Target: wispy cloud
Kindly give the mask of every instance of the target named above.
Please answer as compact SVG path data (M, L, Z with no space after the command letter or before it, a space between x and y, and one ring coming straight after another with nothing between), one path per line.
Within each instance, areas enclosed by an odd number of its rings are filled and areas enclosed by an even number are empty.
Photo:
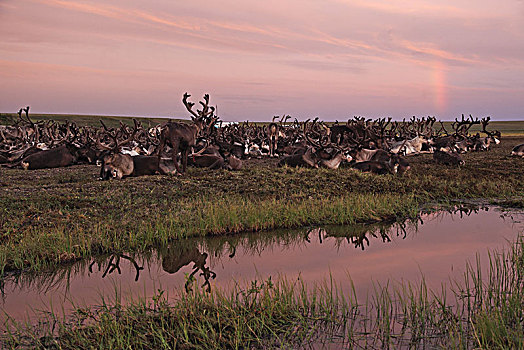
M349 63L329 60L318 60L296 59L291 59L281 62L290 66L302 68L308 70L322 71L343 72L348 72L352 73L361 74L367 70L363 67L358 65L354 65Z
M478 2L475 3L477 11L472 11L471 5L459 6L464 2L456 1L442 1L436 2L429 0L398 0L394 1L388 0L332 0L344 4L350 7L357 7L390 14L397 14L413 16L432 16L451 17L470 18L479 16L486 17L485 11L477 12L480 7Z
M453 64L482 64L481 60L473 53L467 55L454 53L444 49L435 42L424 42L412 40L408 38L395 38L385 46L368 36L360 39L330 33L314 26L295 29L266 24L257 26L240 20L234 21L223 21L202 17L191 17L168 14L160 15L137 9L127 9L111 5L97 3L96 5L60 0L35 0L47 5L99 16L112 20L152 27L162 30L162 33L146 32L140 36L146 41L208 51L238 51L246 53L268 53L274 51L309 54L319 50L326 50L326 54L336 55L349 53L386 59L390 57L396 59L402 58L420 63L431 62L436 59L441 59ZM360 1L341 1L353 7L360 7L406 15L415 12L456 14L462 16L466 15L462 9L452 6L436 6L431 3L416 1L404 1L404 6L399 6L388 1Z

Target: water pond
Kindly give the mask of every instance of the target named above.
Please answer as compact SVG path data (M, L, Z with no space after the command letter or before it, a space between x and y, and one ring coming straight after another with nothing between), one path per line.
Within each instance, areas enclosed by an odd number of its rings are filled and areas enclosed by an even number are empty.
M4 321L8 316L18 320L35 320L41 312L53 309L55 313L67 313L73 306L82 307L100 304L102 295L111 298L117 294L124 300L139 296L151 297L161 288L173 295L180 295L187 288L227 288L235 284L280 277L312 283L335 280L345 292L351 290L351 280L358 298L365 298L375 283L402 281L419 282L423 275L428 287L440 290L443 282L449 285L451 279L461 279L467 261L475 262L478 256L485 263L488 249L504 250L522 231L524 214L505 212L493 207L471 209L460 209L423 214L415 221L375 225L354 225L279 231L179 241L142 255L124 254L98 257L90 261L81 261L69 266L33 275L27 274L8 276L1 282L0 321ZM187 283L193 276L195 283Z

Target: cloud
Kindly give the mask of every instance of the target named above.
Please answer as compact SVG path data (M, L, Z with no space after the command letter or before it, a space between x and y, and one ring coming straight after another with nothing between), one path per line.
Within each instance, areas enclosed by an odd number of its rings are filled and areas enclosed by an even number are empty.
M494 50L481 52L478 47L471 47L476 40L468 40L480 29L474 13L469 8L469 16L459 7L448 5L434 5L428 2L412 1L404 1L405 7L382 1L335 1L360 11L364 9L372 12L356 13L370 18L369 29L358 27L350 22L337 20L344 12L336 13L333 23L307 26L299 22L278 24L271 20L264 20L251 13L246 20L239 17L227 20L214 17L198 16L198 10L194 15L180 14L172 9L157 15L154 8L147 11L124 5L117 6L100 3L92 3L57 0L34 0L42 4L67 10L101 17L117 22L110 24L111 34L104 30L106 36L133 37L147 42L213 52L237 52L245 54L312 54L320 52L333 55L343 55L352 54L384 59L403 59L424 64L439 59L458 65L482 64L479 53L491 57L491 61L501 61ZM427 16L427 23L413 22L413 12ZM450 46L448 40L440 40L439 35L446 37L454 34L454 40L460 45ZM391 32L390 28L385 27L382 23L395 28L394 35L377 37L377 33ZM413 30L413 24L423 26L424 30ZM385 12L390 18L385 18L379 12ZM505 49L506 54L511 55L511 50ZM127 26L138 26L132 30ZM118 28L118 22L125 26ZM92 31L97 29L84 28Z
M361 74L366 71L364 67L342 62L338 62L331 60L318 60L296 59L291 59L282 61L283 64L308 70L323 71L347 72L352 73Z

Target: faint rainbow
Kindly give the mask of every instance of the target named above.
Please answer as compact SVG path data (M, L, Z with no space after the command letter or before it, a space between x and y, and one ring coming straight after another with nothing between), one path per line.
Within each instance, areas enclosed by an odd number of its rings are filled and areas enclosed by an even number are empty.
M440 61L436 61L433 65L433 73L434 99L433 103L436 110L438 114L443 115L447 111L448 105L448 97L447 80L447 76L446 67L444 63Z

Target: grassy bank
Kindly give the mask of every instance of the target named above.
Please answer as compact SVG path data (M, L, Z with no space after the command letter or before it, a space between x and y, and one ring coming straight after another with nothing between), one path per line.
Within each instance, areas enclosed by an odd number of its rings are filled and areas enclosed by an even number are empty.
M6 270L28 268L35 270L40 269L51 263L65 263L84 257L111 252L134 251L145 250L153 246L164 245L170 240L194 236L212 235L236 232L298 227L315 224L346 224L358 222L374 222L399 218L413 217L417 214L419 206L414 196L410 195L374 194L356 194L349 196L290 201L279 199L256 201L240 197L229 197L214 199L207 197L180 200L173 206L168 206L160 213L151 213L148 217L139 219L140 213L133 212L108 214L104 220L90 227L89 223L56 222L50 226L31 224L24 235L14 236L17 230L7 231L10 238L0 249L0 266L4 266Z
M28 171L1 168L0 187L0 268L2 272L25 269L38 270L50 265L66 263L82 258L104 253L144 250L152 246L182 237L318 225L387 221L411 217L427 203L479 198L502 201L509 205L521 207L524 184L523 159L508 157L509 152L514 145L524 142L524 138L506 138L493 151L465 154L466 165L460 168L448 167L434 164L430 155L422 155L409 158L412 168L408 176L380 176L365 174L342 168L337 170L313 169L277 168L275 159L247 160L245 169L237 172L190 169L185 176L151 176L125 179L121 181L97 181L98 168L89 164L65 168Z
M143 299L124 306L118 298L103 301L100 308L78 309L72 318L58 319L51 314L42 330L13 323L3 340L7 346L35 346L65 349L78 349L89 348L95 344L98 348L195 349L298 348L333 346L348 348L404 348L491 349L520 349L524 346L524 241L522 236L505 252L490 252L488 269L482 269L479 262L468 264L463 279L455 282L451 293L428 290L424 282L416 286L404 283L377 285L367 300L357 300L355 295L344 295L334 281L312 286L305 286L299 281L254 281L249 285L226 292L214 291L207 294L197 287L189 293L182 293L171 305L162 290L149 301Z

